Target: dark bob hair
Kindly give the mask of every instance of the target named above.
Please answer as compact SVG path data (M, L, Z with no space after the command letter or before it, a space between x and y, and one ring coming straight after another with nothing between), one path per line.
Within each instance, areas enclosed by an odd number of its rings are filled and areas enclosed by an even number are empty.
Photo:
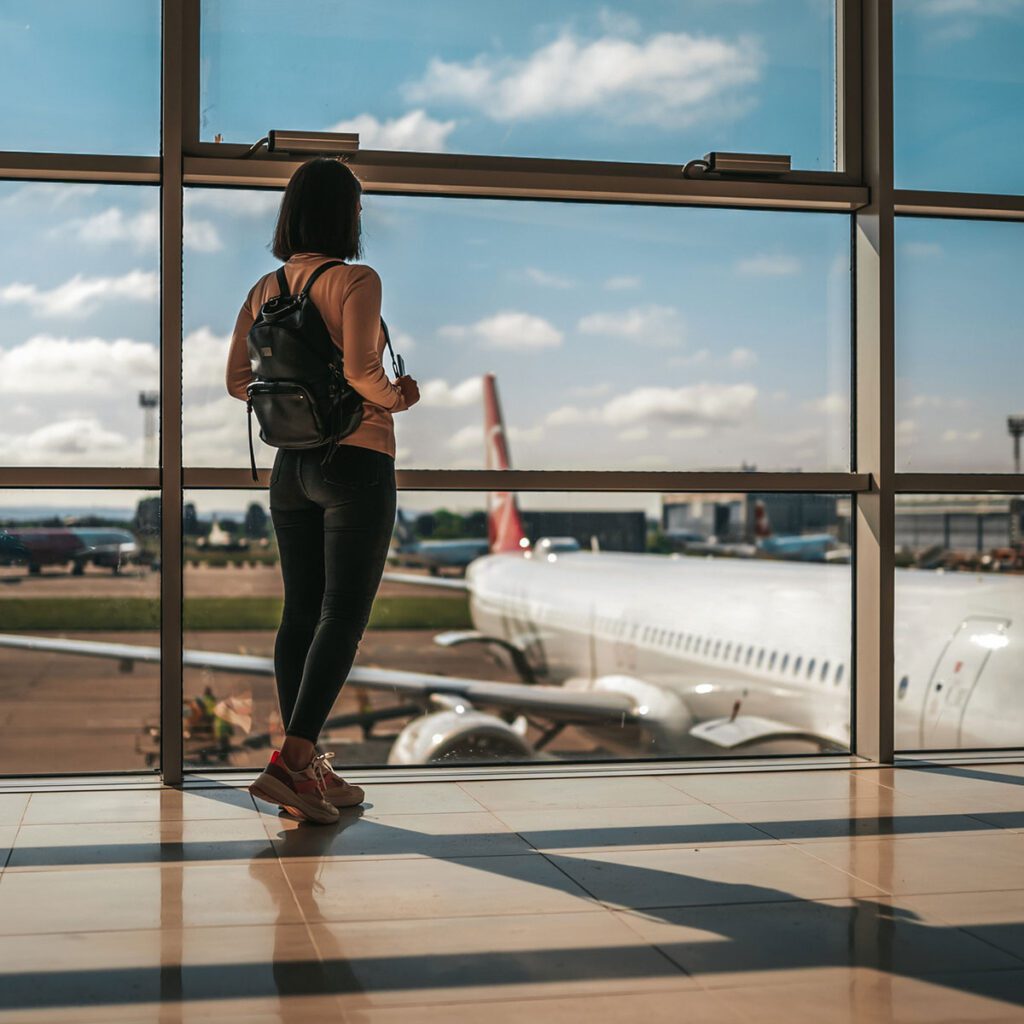
M360 218L357 210L362 190L361 183L347 165L336 159L318 157L303 163L294 174L284 192L271 248L274 256L283 262L296 253L316 253L342 260L358 259L362 254Z

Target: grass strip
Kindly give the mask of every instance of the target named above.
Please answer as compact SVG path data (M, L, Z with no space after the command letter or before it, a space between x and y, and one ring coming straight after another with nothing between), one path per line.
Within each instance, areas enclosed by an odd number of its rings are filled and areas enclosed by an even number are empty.
M67 598L0 598L0 632L41 630L120 631L160 629L159 600L155 598L106 598L71 597ZM371 629L451 629L472 627L466 597L391 596L375 600L369 623ZM203 597L184 600L184 628L190 630L275 630L280 622L281 600L269 597Z

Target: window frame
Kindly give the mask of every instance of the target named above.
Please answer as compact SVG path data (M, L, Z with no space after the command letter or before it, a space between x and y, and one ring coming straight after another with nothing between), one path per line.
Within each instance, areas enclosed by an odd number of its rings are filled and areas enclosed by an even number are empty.
M851 498L853 531L853 649L851 653L851 754L877 763L893 763L894 674L893 653L895 498L898 493L1024 493L1024 474L904 473L895 472L894 275L894 218L922 216L1024 221L1024 196L894 189L893 178L893 0L836 0L836 171L792 172L777 179L684 179L677 165L362 150L349 159L370 193L422 196L457 196L848 213L854 262L851 445L850 472L772 473L643 471L398 470L400 490L713 493L718 492L830 493ZM162 551L181 551L184 489L246 489L254 487L245 468L193 468L182 465L181 386L183 187L192 185L281 189L301 161L274 154L244 159L245 146L199 142L200 0L161 0L161 157L0 151L0 180L159 184L161 191L161 349L160 468L60 467L0 467L0 488L159 489L162 500ZM181 784L184 773L181 727L182 559L161 560L161 775L165 784ZM846 672L843 662L827 669L837 686ZM268 487L270 470L264 469L257 486Z

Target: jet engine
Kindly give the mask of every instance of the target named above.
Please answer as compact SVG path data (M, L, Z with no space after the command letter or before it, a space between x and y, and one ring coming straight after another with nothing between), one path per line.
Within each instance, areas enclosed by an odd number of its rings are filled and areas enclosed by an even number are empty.
M392 745L388 758L388 764L419 764L447 761L514 760L532 759L535 755L525 738L526 720L520 718L511 724L494 715L478 711L464 703L456 702L453 707L427 714L415 719L404 728Z

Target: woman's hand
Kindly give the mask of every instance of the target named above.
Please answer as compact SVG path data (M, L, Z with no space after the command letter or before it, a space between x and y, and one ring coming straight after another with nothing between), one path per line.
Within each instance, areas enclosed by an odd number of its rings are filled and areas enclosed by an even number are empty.
M417 382L410 375L402 375L397 378L395 382L402 392L405 404L405 409L409 408L418 402L420 395Z

